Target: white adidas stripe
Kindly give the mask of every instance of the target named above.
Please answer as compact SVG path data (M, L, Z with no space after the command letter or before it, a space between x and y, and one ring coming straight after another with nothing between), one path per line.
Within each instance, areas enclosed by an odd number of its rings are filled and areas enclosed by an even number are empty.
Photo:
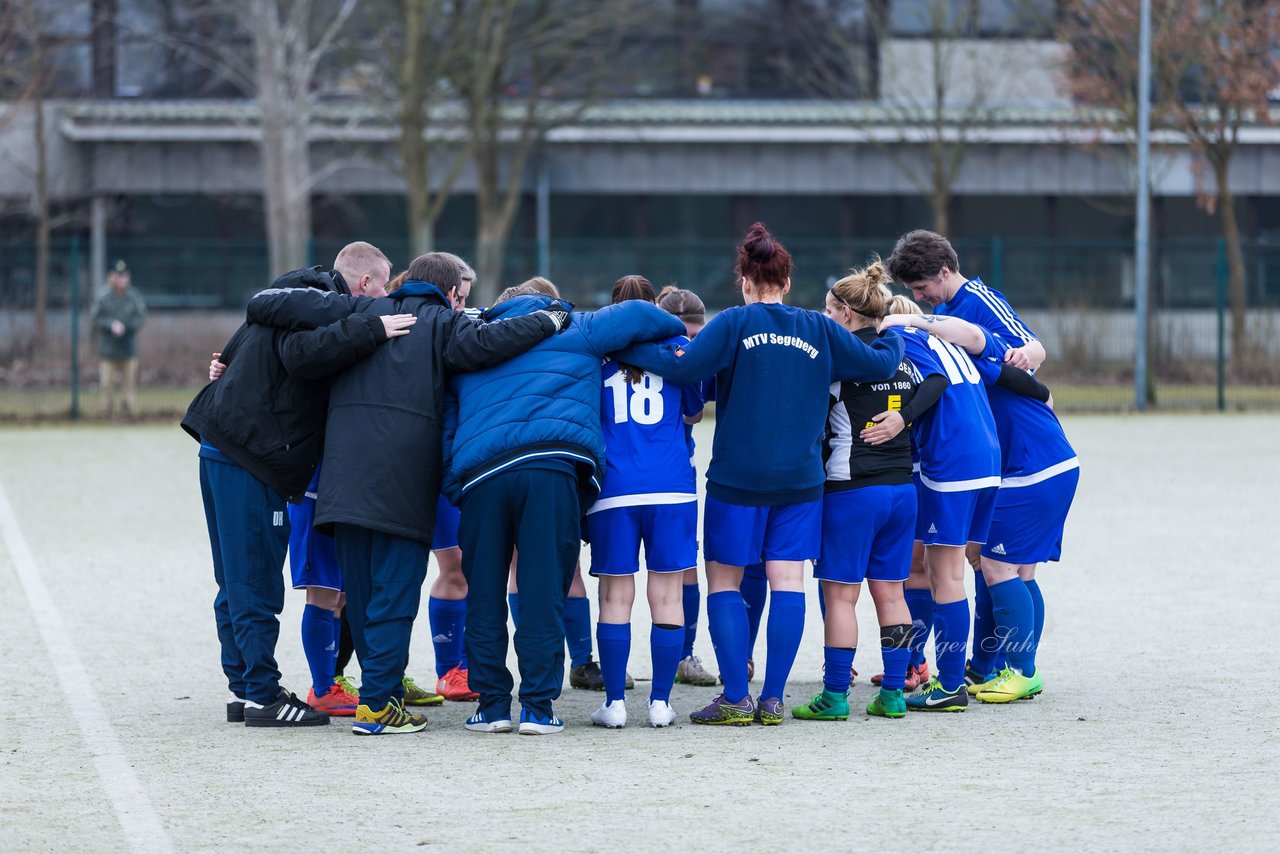
M1024 343L1028 342L1036 337L1020 320L1005 303L983 284L970 281L970 291L976 296L1002 320L1012 333L1021 337Z
M596 501L588 511L586 515L619 507L665 505L680 504L696 502L697 498L696 494L684 493L664 492L615 496Z
M932 480L921 473L920 477L922 484L933 491L947 493L968 491L991 487L999 487L1002 483L999 475L968 480L941 482Z
M1076 456L1037 472L1027 475L1001 479L1000 488L1016 488L1034 485L1071 470L1079 468L1079 462Z

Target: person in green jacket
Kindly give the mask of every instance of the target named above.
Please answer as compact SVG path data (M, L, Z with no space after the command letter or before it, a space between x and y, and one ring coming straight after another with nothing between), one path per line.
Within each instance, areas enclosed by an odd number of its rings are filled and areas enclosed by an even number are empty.
M135 389L137 369L137 333L145 321L146 307L142 298L131 286L131 275L125 263L121 259L107 275L108 290L98 297L93 308L92 319L99 336L100 378L103 416L110 417L114 411L117 388L121 393L123 415L133 417L136 413Z

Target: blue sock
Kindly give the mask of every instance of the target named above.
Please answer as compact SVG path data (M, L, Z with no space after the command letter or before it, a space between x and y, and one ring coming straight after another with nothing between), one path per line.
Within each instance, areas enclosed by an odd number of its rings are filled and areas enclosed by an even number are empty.
M785 699L785 685L801 641L804 626L805 608L804 593L799 591L772 591L767 630L768 653L761 697Z
M975 597L973 611L973 632L970 668L977 673L986 675L994 672L996 661L1000 651L1000 638L996 632L996 624L992 612L992 598L982 573L975 574Z
M924 663L925 658L924 649L934 622L934 603L931 591L926 589L908 589L903 591L913 622L913 634L910 647L909 667L917 667Z
M331 673L337 674L337 665L342 643L342 619L332 612L327 612L332 622L332 645L328 648L332 650L331 663Z
M600 657L600 666L605 688L607 702L624 700L625 695L625 685L627 668L631 644L631 628L629 623L615 624L601 622L597 624L596 634Z
M825 585L820 582L818 585L818 600L820 608L820 614L824 622L826 617L825 590Z
M748 628L747 658L754 658L754 650L768 596L768 582L763 563L744 567L744 573L740 589L747 610Z
M650 641L652 665L651 701L669 701L676 673L680 660L684 657L682 648L687 639L687 628L678 628L662 627L656 624L651 627ZM600 651L603 659L603 643ZM685 591L693 585L687 585Z
M1010 666L1030 677L1035 674L1034 607L1032 599L1025 583L1016 577L989 587L994 615Z
M466 600L449 600L430 597L428 610L429 622L435 654L437 677L442 677L456 666L460 666L464 645L463 638L466 610Z
M824 646L824 665L823 686L826 691L836 694L845 694L849 691L851 678L851 669L856 653L856 649ZM770 650L770 660L772 657L772 650Z
M904 647L881 647L884 668L882 682L882 688L889 690L902 690L905 686L905 677L911 653L911 649Z
M591 620L589 600L585 597L568 597L566 601L564 612L564 625L571 666L575 668L585 664L592 656L592 643Z
M301 620L301 638L303 648L311 674L313 688L317 697L324 696L333 684L335 652L333 627L334 619L333 612L312 604L305 604Z
M731 702L740 702L749 693L746 667L748 634L747 615L743 598L739 592L730 590L710 594L705 598L710 634L724 686L723 694Z
M681 658L687 658L692 655L697 632L701 600L701 594L699 584L683 584L682 593L685 620L683 644Z
M1044 600L1038 583L1034 578L1024 583L1031 597L1034 609L1034 643L1037 653L1043 632L1045 619Z
M507 598L508 606L513 626L518 630L519 622L519 593L508 593Z
M948 692L963 686L964 669L970 629L970 613L968 598L954 602L935 605L933 614L936 636L935 645L937 661L937 679Z

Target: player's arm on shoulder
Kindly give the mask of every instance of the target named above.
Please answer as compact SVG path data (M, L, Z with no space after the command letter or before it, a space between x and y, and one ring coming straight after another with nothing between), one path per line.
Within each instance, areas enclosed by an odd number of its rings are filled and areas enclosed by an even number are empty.
M722 313L714 318L701 331L696 338L685 344L634 343L611 356L618 361L632 365L676 383L691 384L712 376L729 363L735 342L731 340L735 330L734 324ZM684 330L683 323L655 306L656 310L674 321L679 330L664 322L664 334L655 337L660 339L680 335ZM628 304L624 303L610 308L619 308Z
M659 341L684 334L685 330L683 323L676 317L652 304L637 300L631 300L601 308L583 319L583 333L593 353L603 358L630 345L642 342Z
M320 379L335 374L374 352L378 345L392 337L382 315L357 313L316 329L293 331L282 330L276 334L277 352L288 373L303 379ZM405 330L395 334L404 334Z
M454 312L445 325L447 337L443 351L445 366L452 372L465 372L481 370L497 365L523 353L555 334L560 327L542 311L491 322L483 322L459 312Z
M903 356L903 342L895 335L882 333L869 345L826 316L819 316L825 326L826 334L832 355L832 381L870 381L888 379L895 374Z
M1016 368L1026 371L1033 371L1038 370L1047 357L1046 351L1039 339L1033 338L1021 346L1010 348L1005 355L1006 362Z
M249 301L246 311L246 319L250 322L286 329L291 331L316 329L346 317L360 310L371 301L366 297L353 297L338 293L310 288L268 288L254 295Z
M1022 396L1030 397L1046 403L1051 399L1050 389L1025 370L1018 369L1007 361L1001 367L999 376L996 380L996 384Z

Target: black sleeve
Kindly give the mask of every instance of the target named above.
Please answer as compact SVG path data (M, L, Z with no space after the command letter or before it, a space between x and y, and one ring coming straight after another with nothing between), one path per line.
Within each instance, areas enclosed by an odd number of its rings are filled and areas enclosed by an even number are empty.
M267 325L292 331L317 329L347 316L361 309L367 298L357 298L311 288L274 288L261 291L249 300L246 315L249 322Z
M538 312L505 320L486 323L479 322L460 312L454 312L450 324L450 333L443 352L444 363L451 372L465 372L482 370L504 362L528 350L556 333L556 324L549 316Z
M930 374L917 386L911 399L908 403L900 412L905 424L910 424L930 409L940 398L950 384L949 380L941 374Z
M372 353L387 337L380 315L354 314L348 317L317 329L293 332L283 331L277 334L277 349L279 357L289 373L300 378L312 380L330 376Z
M225 365L230 365L241 347L248 333L249 327L248 323L243 323L232 335L220 351L218 361Z
M1050 389L1040 382L1032 375L1007 363L1002 365L1000 375L996 384L1022 396L1032 397L1042 402L1048 402L1050 395Z

